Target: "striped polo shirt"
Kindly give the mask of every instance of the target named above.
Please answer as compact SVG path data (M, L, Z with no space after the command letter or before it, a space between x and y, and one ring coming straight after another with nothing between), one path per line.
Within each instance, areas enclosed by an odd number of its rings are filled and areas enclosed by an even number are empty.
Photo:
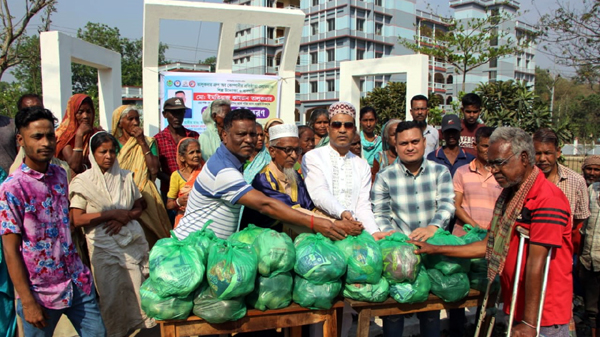
M178 239L183 239L193 232L200 230L209 219L213 221L209 226L219 238L225 239L237 230L240 211L242 206L236 202L253 188L244 179L242 172L243 163L222 144L209 159L197 177L192 191L190 192L185 214L174 231Z

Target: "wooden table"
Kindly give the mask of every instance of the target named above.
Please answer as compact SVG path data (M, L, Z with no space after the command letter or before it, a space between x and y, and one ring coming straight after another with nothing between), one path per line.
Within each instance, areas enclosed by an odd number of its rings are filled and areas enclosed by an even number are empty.
M405 314L429 311L479 306L483 299L483 293L471 289L467 296L463 299L452 303L447 303L431 293L425 302L413 304L403 304L399 303L390 297L386 301L379 303L374 303L357 301L350 299L344 299L353 309L357 311L358 315L357 337L368 337L370 321L371 317Z
M291 327L290 337L301 337L301 326L316 323L323 322L323 337L337 337L337 316L336 309L344 307L344 301L337 301L331 309L327 310L310 310L293 303L288 307L283 309L262 311L254 309L247 310L247 315L239 320L235 321L218 324L211 324L196 316L191 316L185 320L156 320L160 327L162 337L197 336L217 334L239 333Z

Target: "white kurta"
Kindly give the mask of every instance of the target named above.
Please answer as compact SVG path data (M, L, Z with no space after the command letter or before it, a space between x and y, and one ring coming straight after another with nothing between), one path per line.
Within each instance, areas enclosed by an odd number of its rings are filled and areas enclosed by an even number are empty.
M355 217L361 222L368 233L378 232L369 198L371 186L371 171L367 161L349 152L343 157L329 145L312 150L303 156L302 171L307 188L311 198L316 207L331 216L340 219L343 212L347 210L353 212Z

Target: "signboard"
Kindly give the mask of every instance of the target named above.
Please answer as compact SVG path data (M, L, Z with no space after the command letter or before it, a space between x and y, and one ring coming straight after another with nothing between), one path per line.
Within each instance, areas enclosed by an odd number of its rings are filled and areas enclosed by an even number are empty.
M264 123L268 118L279 117L279 112L281 85L280 77L276 76L240 74L206 73L164 72L160 74L161 89L160 102L161 110L166 99L177 96L183 99L187 108L183 125L187 128L200 133L204 132L205 126L202 120L202 114L210 105L212 101L219 99L230 99L232 109L245 108L252 110L255 114L258 122ZM167 126L166 120L161 114L161 130Z

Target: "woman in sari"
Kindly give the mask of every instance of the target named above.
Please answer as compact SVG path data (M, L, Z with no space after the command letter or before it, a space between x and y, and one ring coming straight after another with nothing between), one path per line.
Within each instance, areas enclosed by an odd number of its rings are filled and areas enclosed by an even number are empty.
M124 105L114 110L112 118L112 133L118 140L120 149L118 153L118 162L122 168L133 172L134 182L138 187L147 206L139 220L151 249L158 239L169 237L171 226L164 204L154 182L159 169L157 146L153 137L144 137L143 130L140 126L140 118L139 113L133 105Z
M360 118L359 118L361 127L360 136L362 158L366 159L370 166L373 167L373 162L375 157L378 152L382 151L382 137L375 134L375 130L378 120L376 112L373 107L363 107L360 111Z
M198 140L189 137L181 140L177 147L177 162L179 169L171 174L170 187L167 196L167 209L172 210L176 210L177 212L173 228L175 228L184 214L189 194L193 188L194 183L204 164L201 154L202 154Z
M283 124L283 120L277 118L273 118L265 123L264 132L264 136L263 147L253 159L252 161L247 161L244 166L244 178L247 183L251 184L255 176L259 174L262 169L271 162L271 158L270 154L268 150L269 136L268 132L270 127L276 125Z
M91 260L91 267L95 285L100 297L100 310L108 335L118 337L125 336L134 330L142 328L150 328L156 325L153 319L147 317L141 309L139 290L148 273L148 258L149 248L142 228L137 220L144 210L144 200L133 180L132 172L121 169L116 158L119 144L115 138L106 132L99 132L91 137L89 159L92 167L75 177L69 187L69 193L73 223L77 227L83 227Z
M88 159L89 151L88 145L90 137L101 129L93 127L95 116L94 106L90 97L84 94L75 94L69 99L63 120L56 130L55 134L57 140L55 157L68 163L71 170L76 174L83 172L90 167L90 163Z
M328 144L329 142L328 132L329 126L329 114L327 109L314 109L311 114L308 126L312 128L315 134L315 140L316 148L318 148Z

